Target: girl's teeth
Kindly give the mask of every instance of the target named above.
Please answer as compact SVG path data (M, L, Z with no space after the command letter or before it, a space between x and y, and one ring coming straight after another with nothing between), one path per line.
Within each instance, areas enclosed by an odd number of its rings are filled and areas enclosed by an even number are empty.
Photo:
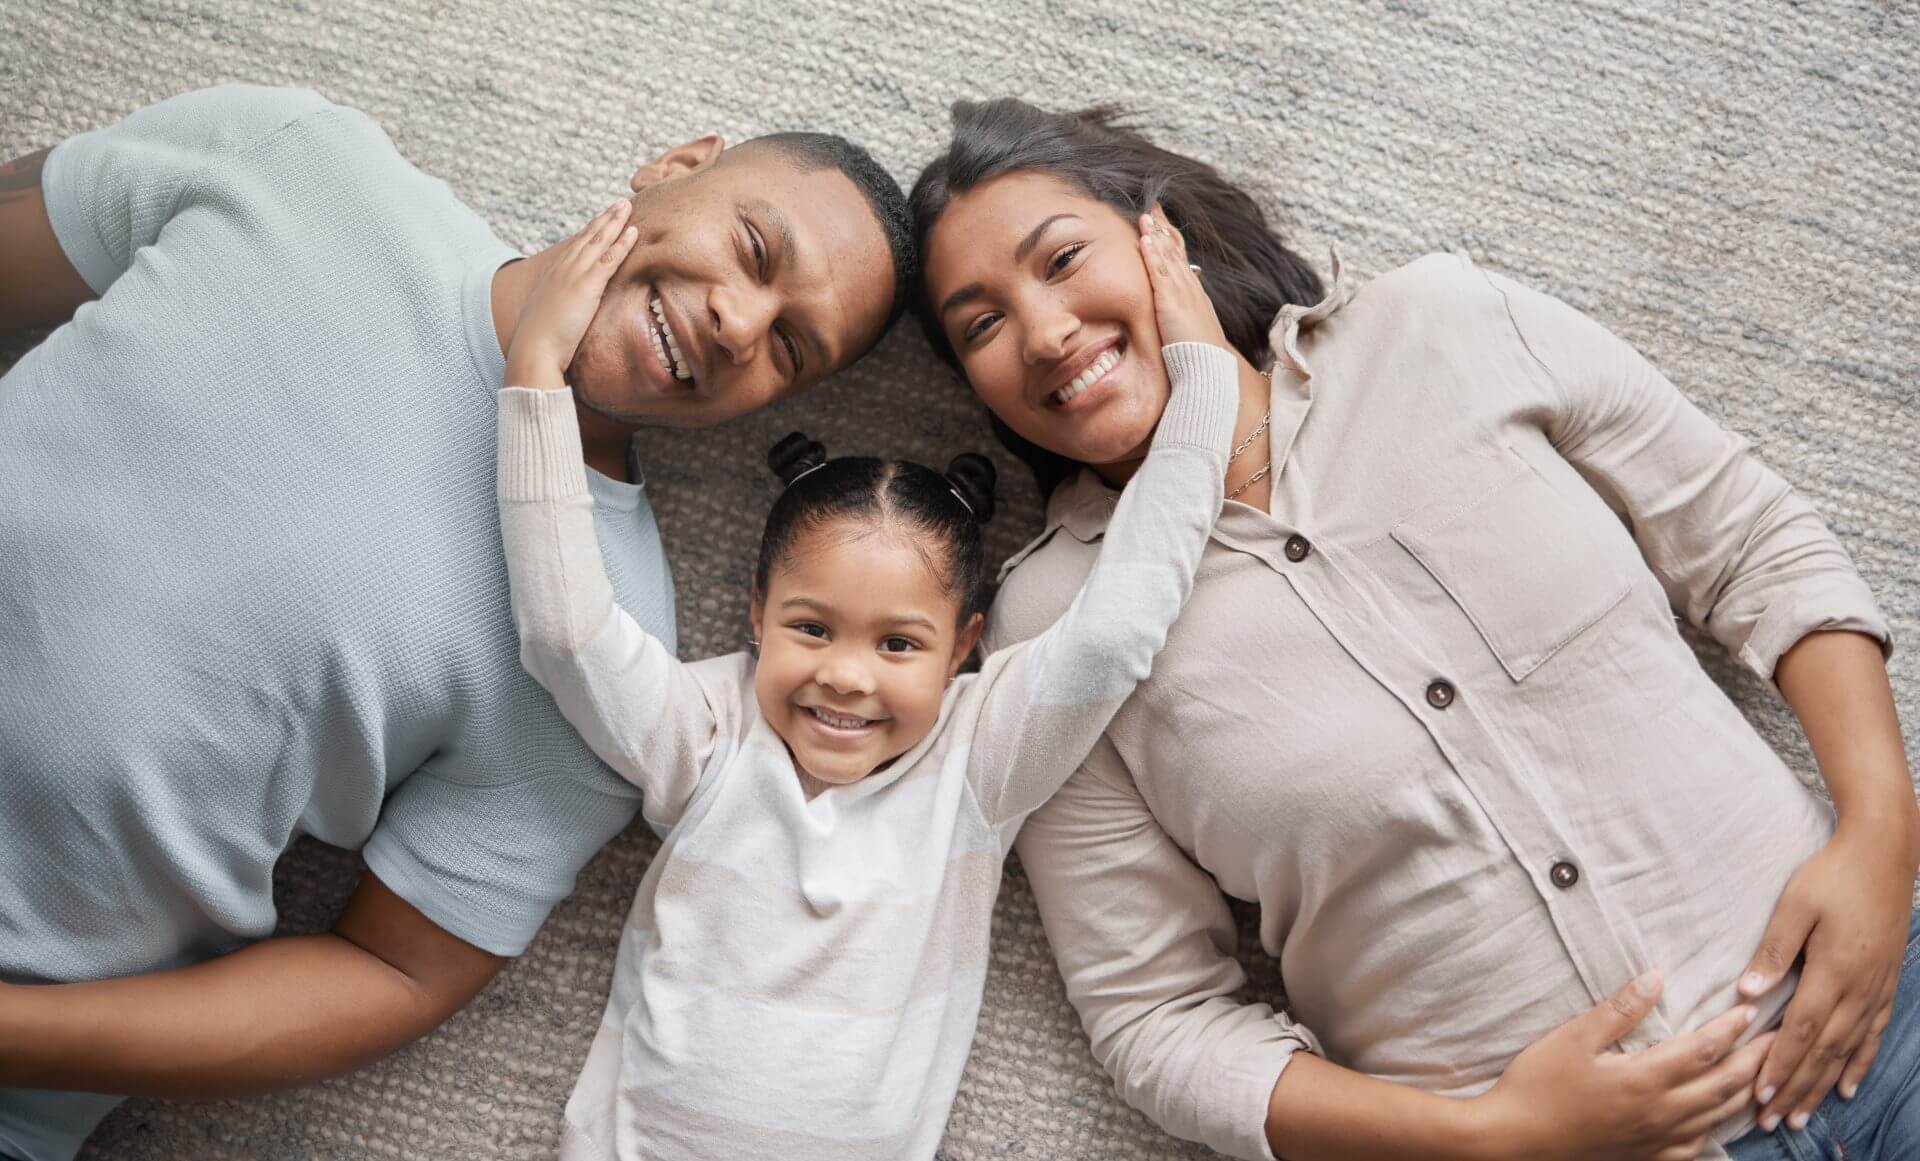
M1120 355L1116 349L1110 349L1099 357L1095 362L1079 375L1067 386L1054 393L1053 398L1057 404L1063 405L1095 383L1117 365Z
M860 728L870 724L867 719L855 717L846 717L834 714L815 708L810 707L812 713L826 724L836 728L847 729Z

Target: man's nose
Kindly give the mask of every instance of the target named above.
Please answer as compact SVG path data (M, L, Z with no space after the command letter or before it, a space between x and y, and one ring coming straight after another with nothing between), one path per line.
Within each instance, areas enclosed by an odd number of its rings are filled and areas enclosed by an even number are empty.
M755 356L776 312L776 305L771 294L752 289L718 286L709 293L708 304L715 343L722 357L735 364L747 363Z

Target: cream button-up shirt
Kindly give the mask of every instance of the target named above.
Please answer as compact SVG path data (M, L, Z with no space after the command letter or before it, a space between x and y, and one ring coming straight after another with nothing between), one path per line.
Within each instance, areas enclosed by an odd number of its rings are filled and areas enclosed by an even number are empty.
M1018 845L1074 1004L1123 1096L1171 1132L1241 1158L1271 1158L1262 1130L1269 1093L1293 1052L1305 1049L1367 1074L1453 1096L1487 1089L1520 1050L1653 966L1668 980L1659 1008L1622 1047L1642 1048L1724 1012L1789 874L1831 836L1832 811L1797 779L1703 671L1675 627L1676 610L1762 676L1808 631L1845 628L1888 639L1871 594L1815 511L1625 343L1568 306L1451 255L1429 256L1351 291L1339 272L1325 302L1284 311L1273 329L1271 513L1228 502L1203 560L1193 596L1147 680L1059 795L1032 817ZM988 636L998 646L1042 629L1078 589L1112 509L1115 494L1088 471L1055 493L1044 534L1011 562ZM1243 977L1222 892L1259 904L1261 945L1279 961L1288 1010L1237 1000ZM1778 1018L1792 981L1765 999L1757 1029ZM1751 1117L1721 1126L1722 1142L1750 1127Z

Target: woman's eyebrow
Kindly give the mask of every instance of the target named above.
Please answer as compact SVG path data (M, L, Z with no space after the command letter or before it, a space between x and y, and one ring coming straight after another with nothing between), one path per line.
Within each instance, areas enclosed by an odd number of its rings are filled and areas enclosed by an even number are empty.
M1048 228L1058 220L1081 220L1078 215L1071 213L1059 213L1048 217L1035 226L1014 249L1013 258L1016 264L1025 261ZM984 291L984 286L978 282L968 284L954 291L940 306L938 314L942 316L951 310L981 295Z

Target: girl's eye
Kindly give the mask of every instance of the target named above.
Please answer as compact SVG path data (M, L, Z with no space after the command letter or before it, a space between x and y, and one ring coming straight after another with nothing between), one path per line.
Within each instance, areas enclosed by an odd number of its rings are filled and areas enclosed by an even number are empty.
M982 315L969 325L965 331L963 337L966 342L972 342L985 333L999 317L996 313L989 313Z
M1085 248L1086 243L1076 243L1063 249L1050 260L1047 269L1049 276L1059 273Z
M918 649L918 644L910 639L896 636L887 638L882 641L881 646L883 652L903 653Z
M809 622L801 622L793 625L792 628L805 635L824 639L827 635L826 629L817 623Z

